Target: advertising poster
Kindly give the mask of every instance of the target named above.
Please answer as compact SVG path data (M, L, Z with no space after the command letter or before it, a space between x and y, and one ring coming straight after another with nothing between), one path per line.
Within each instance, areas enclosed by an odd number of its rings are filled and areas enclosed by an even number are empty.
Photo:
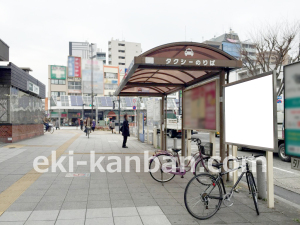
M285 91L284 95L285 119L285 150L287 155L293 156L300 157L300 63L296 63L284 67L284 75Z
M51 79L61 79L65 80L66 78L66 68L65 66L61 66L51 65L50 68Z
M82 78L81 77L81 58L79 57L68 56L68 77Z
M103 94L103 88L104 90L103 83L103 62L102 60L92 59L94 60L86 59L82 59L82 77L83 93L91 93L92 89L91 79L91 64L93 60L93 90L94 94Z
M184 129L201 130L206 130L217 131L217 122L216 118L217 110L217 103L216 99L217 85L215 80L210 82L185 91L183 96L184 100L183 103L184 111Z

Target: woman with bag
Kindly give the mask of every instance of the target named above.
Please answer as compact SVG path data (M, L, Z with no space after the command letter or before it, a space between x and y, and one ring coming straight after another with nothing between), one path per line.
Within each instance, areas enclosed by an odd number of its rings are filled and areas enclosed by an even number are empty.
M127 116L128 117L126 113L124 116L124 120L121 131L122 131L123 141L122 149L123 148L129 148L126 145L127 139L129 135L130 137L129 125L128 120Z

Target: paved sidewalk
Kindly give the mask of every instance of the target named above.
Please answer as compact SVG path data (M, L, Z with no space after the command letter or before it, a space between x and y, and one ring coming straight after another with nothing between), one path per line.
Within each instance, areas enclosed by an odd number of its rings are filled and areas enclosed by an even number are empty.
M59 130L51 134L5 146L0 149L0 215L2 208L3 213L0 217L0 224L62 224L66 225L71 224L135 225L142 224L147 225L192 224L299 224L300 213L293 208L281 202L276 202L275 209L268 209L264 201L259 202L261 215L257 216L254 208L253 201L246 190L242 189L240 193L234 195L235 201L234 205L228 208L223 205L219 212L210 219L203 221L198 220L189 215L184 205L183 195L185 186L192 177L190 172L183 179L178 176L163 186L157 182L147 173L143 172L143 152L147 150L154 152L153 146L138 142L136 138L130 137L128 141L128 149L121 148L122 136L118 134L113 134L109 132L97 131L91 134L89 140L80 130ZM64 159L63 164L67 170L69 164L68 151L74 151L74 171L75 175L60 171L35 174L32 170L32 164L35 157L42 156L50 157L51 151L57 151ZM104 168L114 160L108 160L108 156L120 156L122 164L122 172L111 173L97 171L90 174L90 151L96 151L96 160L101 156L106 156L101 164ZM141 172L135 172L135 165L132 161L129 173L124 172L125 162L125 156L138 156L141 161ZM17 197L15 193L20 193Z

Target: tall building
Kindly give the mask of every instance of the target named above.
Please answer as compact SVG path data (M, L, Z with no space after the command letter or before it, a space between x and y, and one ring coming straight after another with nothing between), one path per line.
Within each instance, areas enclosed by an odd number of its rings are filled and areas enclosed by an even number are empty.
M83 59L88 59L91 55L90 50L90 46L88 42L69 42L69 56L73 56L80 57Z
M119 66L121 81L126 71L125 70L127 69L134 58L134 57L139 55L142 53L141 44L139 43L121 41L117 40L119 39L114 40L112 38L108 43L108 64L110 65L114 65Z
M238 59L242 58L241 57L240 51L241 49L241 42L240 42L238 34L233 31L230 28L230 32L228 33L223 34L217 37L215 37L209 40L204 42L204 43L217 48L222 49L222 50Z

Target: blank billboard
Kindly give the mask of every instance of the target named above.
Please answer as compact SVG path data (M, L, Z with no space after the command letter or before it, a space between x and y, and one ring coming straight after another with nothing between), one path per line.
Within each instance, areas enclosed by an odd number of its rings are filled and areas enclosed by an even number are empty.
M257 76L242 82L238 82L226 85L225 88L225 142L228 144L232 144L240 146L250 147L258 149L275 151L277 147L277 143L276 109L276 100L274 86L274 78L272 74L269 75Z

